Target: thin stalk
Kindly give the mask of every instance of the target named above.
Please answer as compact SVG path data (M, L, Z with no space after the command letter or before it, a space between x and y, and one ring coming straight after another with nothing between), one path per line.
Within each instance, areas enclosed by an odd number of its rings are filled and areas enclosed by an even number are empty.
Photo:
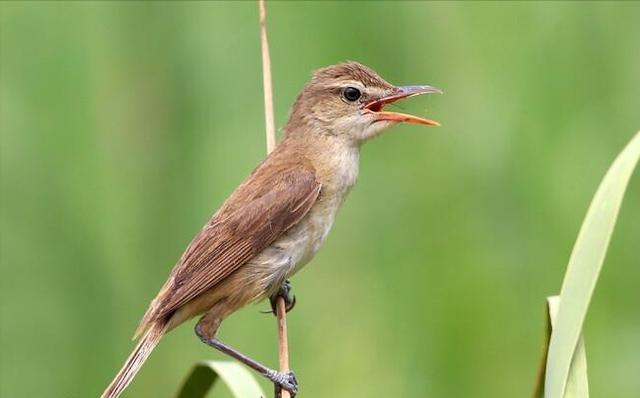
M261 27L260 31L262 52L263 79L264 97L267 153L270 153L275 147L275 130L272 89L271 70L270 58L266 27L266 9L264 0L258 0ZM286 312L286 306L283 298L279 297L276 303L276 307L279 342L279 363L281 372L289 372L288 340L287 335ZM289 392L282 389L281 398L290 398Z
M259 0L260 23L261 27L260 32L262 52L263 83L265 110L266 144L267 142L267 153L270 153L275 147L275 129L273 103L272 90L271 68L269 48L266 29L266 15L265 0Z

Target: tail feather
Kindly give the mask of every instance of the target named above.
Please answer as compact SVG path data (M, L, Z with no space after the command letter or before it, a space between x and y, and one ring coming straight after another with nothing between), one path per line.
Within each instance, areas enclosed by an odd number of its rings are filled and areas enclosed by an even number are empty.
M168 323L164 320L157 320L147 330L121 369L101 396L101 398L117 398L125 389L135 376L144 363L167 330Z

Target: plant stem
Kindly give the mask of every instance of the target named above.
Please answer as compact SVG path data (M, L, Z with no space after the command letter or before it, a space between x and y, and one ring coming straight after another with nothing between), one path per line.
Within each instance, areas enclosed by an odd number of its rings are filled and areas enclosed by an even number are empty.
M269 153L275 148L275 135L274 116L272 91L271 68L268 40L266 30L266 15L265 0L259 0L260 22L261 28L260 33L261 39L262 55L263 77L263 84L265 108L265 120L266 132L267 152Z
M266 9L264 0L258 0L259 8L261 29L260 30L262 53L263 81L265 108L266 141L267 145L267 153L269 153L275 148L275 132L271 74L271 70L269 50L266 28ZM289 372L288 340L287 338L286 307L285 302L282 297L278 297L276 304L277 319L279 340L279 364L281 372ZM282 389L281 398L290 398L289 392Z

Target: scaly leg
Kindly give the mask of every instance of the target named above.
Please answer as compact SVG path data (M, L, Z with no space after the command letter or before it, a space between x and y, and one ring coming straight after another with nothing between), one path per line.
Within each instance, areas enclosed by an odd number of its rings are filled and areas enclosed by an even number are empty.
M283 298L285 305L285 311L287 313L293 309L296 303L296 299L294 295L291 294L291 284L289 280L285 280L276 293L271 297L270 296L271 312L277 317L277 300L281 297ZM282 387L278 384L273 383L275 388L274 397L277 398L281 398L282 394Z
M215 333L221 321L210 312L199 321L195 328L195 332L202 342L234 358L253 369L274 383L277 392L281 387L290 392L291 396L295 397L298 391L297 387L298 383L294 373L292 371L284 373L271 369L243 354L234 348L224 343L215 337Z

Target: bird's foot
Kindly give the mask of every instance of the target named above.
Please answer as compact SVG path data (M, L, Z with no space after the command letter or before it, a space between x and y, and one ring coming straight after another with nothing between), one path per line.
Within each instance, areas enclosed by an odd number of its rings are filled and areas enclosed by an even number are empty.
M277 315L277 300L280 296L284 299L286 312L291 311L294 307L296 303L296 299L294 295L291 294L291 283L286 279L277 292L270 298L271 308L274 315Z
M298 392L298 382L295 375L293 371L283 372L271 371L265 376L274 383L275 389L275 394L276 398L280 398L282 389L287 390L290 394L292 398L295 398Z

